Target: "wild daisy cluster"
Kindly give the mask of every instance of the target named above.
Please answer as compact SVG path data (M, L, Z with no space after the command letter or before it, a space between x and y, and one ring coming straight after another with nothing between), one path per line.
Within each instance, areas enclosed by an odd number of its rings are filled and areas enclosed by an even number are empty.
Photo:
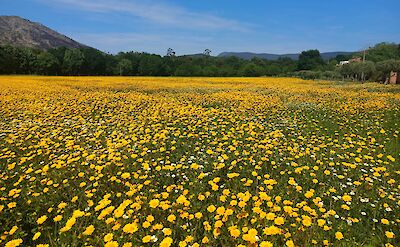
M210 78L92 77L29 77L7 76L0 79L0 246L16 246L265 246L396 246L400 241L400 140L399 135L400 113L400 91L398 87L375 84L347 84L311 81L289 78Z

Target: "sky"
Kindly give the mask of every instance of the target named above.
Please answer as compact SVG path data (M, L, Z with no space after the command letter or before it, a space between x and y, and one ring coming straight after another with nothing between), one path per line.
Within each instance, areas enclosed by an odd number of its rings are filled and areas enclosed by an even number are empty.
M80 42L106 52L132 51L147 52L165 55L168 48L173 48L178 55L200 53L209 48L214 56L225 51L244 52L271 53L281 54L299 52L309 49L318 49L322 52L335 51L359 51L380 42L393 42L400 43L400 0L394 0L246 0L87 0L0 0L0 15L16 15L47 26Z

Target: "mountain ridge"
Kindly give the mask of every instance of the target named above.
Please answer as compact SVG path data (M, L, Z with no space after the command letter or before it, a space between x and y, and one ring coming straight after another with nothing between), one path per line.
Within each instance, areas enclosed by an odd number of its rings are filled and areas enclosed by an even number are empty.
M26 47L39 49L46 50L59 47L76 48L87 48L89 47L76 41L40 23L35 22L22 18L18 16L10 16L0 15L0 45L9 45L19 47Z
M228 57L233 56L247 60L251 60L253 58L258 58L270 60L277 60L280 58L289 58L294 60L298 60L300 53L286 54L279 54L263 53L241 52L223 52L218 55L218 57ZM329 60L336 57L338 55L350 55L355 53L357 52L343 52L340 51L336 52L325 52L321 53L321 57L325 60Z

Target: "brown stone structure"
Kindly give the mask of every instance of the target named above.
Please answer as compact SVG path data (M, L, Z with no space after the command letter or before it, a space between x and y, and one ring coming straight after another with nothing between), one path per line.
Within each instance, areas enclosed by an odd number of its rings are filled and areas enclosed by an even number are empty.
M392 84L399 84L400 78L400 77L399 77L397 72L392 71L390 74L390 76L389 83Z

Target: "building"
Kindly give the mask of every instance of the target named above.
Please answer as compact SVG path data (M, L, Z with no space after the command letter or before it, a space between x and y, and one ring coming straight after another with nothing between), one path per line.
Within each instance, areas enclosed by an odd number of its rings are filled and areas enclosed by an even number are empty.
M349 60L350 63L356 62L359 63L363 61L361 57L356 57Z
M358 63L362 62L362 59L360 57L356 57L349 60L345 61L340 61L338 65L341 66L345 65L346 64L354 63Z
M400 76L398 76L398 72L396 72L392 71L390 74L389 83L392 84L400 84Z

